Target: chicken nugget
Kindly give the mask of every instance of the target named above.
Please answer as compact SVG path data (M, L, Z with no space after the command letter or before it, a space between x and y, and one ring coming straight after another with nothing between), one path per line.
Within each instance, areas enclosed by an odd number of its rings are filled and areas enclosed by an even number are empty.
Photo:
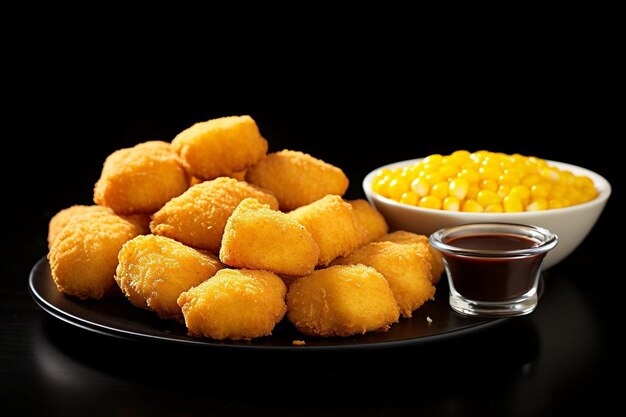
M99 299L116 287L114 276L118 261L117 256L123 244L138 235L145 232L139 225L107 211L92 211L76 217L67 224L55 239L48 255L53 279L59 291L84 299L89 298Z
M338 256L347 255L360 245L366 232L359 224L351 205L342 200L338 195L329 195L321 199L287 213L289 217L299 222L310 232L320 249L319 265L325 266Z
M56 238L59 234L71 220L86 213L95 211L112 212L109 208L96 205L89 206L81 205L75 205L60 211L53 216L49 223L48 240L48 247L50 248Z
M377 240L380 241L387 241L404 244L418 244L418 251L424 256L429 259L432 281L434 284L438 283L445 269L441 254L434 248L430 244L427 236L417 234L406 231L397 231L388 234ZM430 256L425 255L427 251Z
M373 268L363 265L341 265L318 270L307 276L297 279L290 287L287 297L288 319L302 333L313 336L349 336L375 330L386 330L399 319L399 309L388 283L383 276Z
M150 227L152 233L172 238L189 246L208 250L216 254L219 252L222 237L227 220L241 201L248 197L252 197L274 209L278 209L278 203L274 196L259 189L245 182L239 181L232 178L222 177L217 179L200 183L189 188L186 192L170 201L160 210L153 215Z
M349 180L341 169L301 152L288 150L269 154L246 172L246 180L253 184L269 189L275 195L279 202L281 210L288 211L311 203L320 199L329 194L343 196L349 186Z
M152 235L138 236L125 243L119 253L115 279L119 287L133 305L156 312L161 319L173 319L182 321L182 313L176 301L181 293L211 277L224 266L215 257L201 252L169 238Z
M402 316L411 317L413 311L420 307L425 302L433 298L436 290L431 281L429 265L426 259L418 253L414 245L385 242L372 242L359 248L346 257L339 258L334 261L333 265L350 265L361 264L373 267L385 277L399 306Z
M278 276L270 271L221 269L211 278L181 294L177 301L182 310L189 335L196 337L208 337L214 339L247 340L271 334L276 324L282 320L287 309L285 302L286 286Z
M362 244L365 244L382 237L388 232L388 226L382 214L373 206L363 199L347 201L351 205L359 223L364 229L366 231Z
M247 198L241 202L227 221L220 249L220 260L228 265L241 268L268 270L279 274L298 275L306 275L312 272L319 257L319 247L305 227L282 212L273 210L266 204L261 204L253 198Z
M169 143L158 141L150 141L132 147L119 150L107 157L103 167L101 176L94 187L94 203L112 208L117 214L152 213L158 210L171 199L183 193L189 186L189 178L178 155L174 151Z
M219 118L195 124L177 135L172 144L183 160L186 168L193 176L207 180L214 179L221 176L227 176L251 166L258 162L267 152L268 146L267 142L261 135L255 121L249 115Z

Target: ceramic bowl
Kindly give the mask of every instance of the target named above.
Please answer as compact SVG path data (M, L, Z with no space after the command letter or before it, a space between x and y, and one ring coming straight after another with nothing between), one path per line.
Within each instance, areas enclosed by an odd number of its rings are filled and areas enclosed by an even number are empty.
M543 270L557 264L573 252L585 238L596 222L603 210L611 193L611 187L608 181L597 173L578 166L554 161L546 161L551 165L555 166L562 170L568 170L577 175L585 175L592 179L599 193L595 199L582 204L563 208L529 212L503 213L484 213L456 212L423 208L399 203L373 192L372 183L377 171L383 168L394 169L414 164L421 159L415 159L395 163L379 167L368 174L364 179L362 185L367 198L383 215L387 221L391 230L405 230L420 234L429 235L439 229L463 224L483 222L496 222L526 224L544 227L557 234L559 241L557 247L548 254L543 264Z

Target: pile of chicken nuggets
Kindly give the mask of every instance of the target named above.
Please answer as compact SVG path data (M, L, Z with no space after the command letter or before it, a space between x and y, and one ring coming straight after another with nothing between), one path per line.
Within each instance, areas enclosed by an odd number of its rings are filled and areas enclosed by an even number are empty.
M387 329L401 317L412 317L412 313L435 295L435 286L444 269L440 255L429 246L427 237L403 231L389 232L384 217L365 200L343 200L349 181L341 169L301 152L286 150L268 154L268 144L251 116L231 116L198 123L178 134L172 142L152 141L116 151L107 158L94 189L94 206L74 206L60 211L50 221L48 238L51 273L58 290L73 297L99 299L120 290L132 305L154 312L159 318L184 322L190 336L216 339L245 340L268 335L285 316L303 335L328 337L352 335Z

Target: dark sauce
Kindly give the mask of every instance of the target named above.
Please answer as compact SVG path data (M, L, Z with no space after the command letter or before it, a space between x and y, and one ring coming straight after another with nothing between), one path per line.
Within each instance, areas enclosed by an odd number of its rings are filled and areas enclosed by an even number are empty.
M516 298L528 292L534 285L539 276L539 272L545 253L510 257L480 256L468 256L449 253L443 253L451 273L454 286L458 293L468 299L478 301L501 301ZM507 251L528 249L541 245L538 241L518 235L508 234L478 234L457 237L447 240L446 244L460 248L476 250L502 250Z

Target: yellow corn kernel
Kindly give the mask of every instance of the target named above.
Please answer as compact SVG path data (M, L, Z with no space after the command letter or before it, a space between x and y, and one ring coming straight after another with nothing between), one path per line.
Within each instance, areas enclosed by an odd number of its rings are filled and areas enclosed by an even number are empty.
M442 164L443 155L439 154L432 154L423 159L423 163L426 164L434 164L438 166Z
M482 206L476 201L472 199L469 199L464 202L462 206L462 211L467 212L483 212L484 210Z
M515 196L519 198L524 204L527 204L530 199L531 194L530 190L527 186L523 185L515 185L511 190L509 194L511 196Z
M460 171L460 169L458 165L451 163L446 163L441 166L438 171L444 179L448 179L456 176Z
M388 168L383 168L379 170L378 169L376 176L381 178L385 176L388 176L392 174L392 170Z
M449 185L448 181L443 181L433 185L431 188L430 194L442 200L446 197L448 196L448 191Z
M434 196L430 195L423 197L419 200L418 206L420 207L434 209L440 209L442 205L442 203L440 199Z
M456 197L452 196L448 196L443 200L442 207L444 210L451 211L459 211L460 209L460 200Z
M437 183L445 180L442 175L438 172L431 172L426 175L425 178L429 183L430 184L435 184Z
M497 193L502 197L508 196L513 186L509 184L503 184L498 187Z
M400 172L399 177L406 179L409 184L417 177L417 173L416 172L405 168Z
M538 158L534 156L529 156L528 159L528 163L534 165L536 165L540 167L544 167L547 166L547 162L544 160L540 158Z
M503 198L495 192L490 190L482 190L477 193L476 200L478 203L485 207L491 204L499 204Z
M560 199L565 197L567 192L567 187L562 184L558 183L554 183L550 190L549 194L549 198L552 199Z
M557 169L551 168L546 167L546 168L541 169L540 174L543 178L553 182L559 181L560 175Z
M419 198L417 194L415 192L411 191L406 191L408 192L403 193L401 197L400 202L406 204L415 206L418 202Z
M596 198L598 194L596 189L594 188L583 188L582 191L583 198L583 202L586 202L592 200Z
M411 184L411 188L414 193L418 196L421 197L425 196L429 193L430 189L430 185L426 179L424 178L418 178L414 180L413 180Z
M516 185L520 183L520 179L515 175L510 173L506 173L499 176L498 181L500 185L505 184Z
M532 174L528 175L522 179L521 184L522 184L528 187L531 187L536 184L539 184L542 180L541 176L537 174Z
M548 209L548 200L543 197L539 197L531 201L531 203L527 205L526 210L529 211L539 211Z
M575 180L575 176L570 171L562 170L564 171L560 171L559 182L564 185L569 187L574 185Z
M471 184L469 187L466 197L466 199L471 199L475 200L477 195L480 190L480 188L475 184Z
M401 198L402 194L409 190L410 185L409 181L405 178L399 176L391 180L389 184L388 191L389 196L393 199L398 200Z
M484 190L488 190L496 192L498 188L499 185L495 179L485 179L480 182L480 188Z
M453 196L461 200L465 198L469 190L470 184L468 180L464 178L456 178L449 183L448 190L449 195Z
M481 166L478 171L481 179L486 180L484 179L491 180L497 180L501 174L500 168L496 168L491 166L485 165L486 166Z
M496 203L498 204L491 204L485 207L484 211L486 212L495 213L500 213L504 211L502 204Z
M388 189L389 181L388 177L384 177L373 183L373 191L385 197L389 197Z
M579 175L575 177L574 185L578 188L594 188L594 184L592 180L588 177Z
M524 207L522 202L520 198L515 196L507 195L503 200L503 207L505 212L519 212L524 211Z
M518 180L525 177L526 173L526 170L521 167L517 166L514 166L507 168L502 172L505 174L511 174L515 176Z
M470 168L464 168L458 173L457 177L460 178L466 179L469 183L478 183L480 179L480 175L478 171L476 169Z
M546 183L541 183L533 185L532 185L530 189L532 199L543 197L541 198L547 198L549 195L551 187L551 185Z
M450 154L450 158L458 165L462 164L464 162L469 159L470 155L471 155L469 151L465 150L457 150Z
M436 163L432 162L430 163L426 163L423 168L426 173L437 172L441 166L441 163Z

